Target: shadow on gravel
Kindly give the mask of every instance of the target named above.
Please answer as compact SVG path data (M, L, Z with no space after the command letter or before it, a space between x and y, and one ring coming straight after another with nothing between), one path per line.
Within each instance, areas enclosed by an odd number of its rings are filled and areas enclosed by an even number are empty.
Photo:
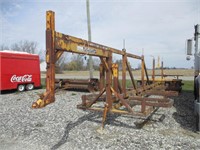
M5 91L0 91L1 96L2 95L6 94L10 94L17 93L17 90L3 90Z
M77 121L73 122L70 121L65 128L64 134L60 141L51 148L51 150L55 150L59 148L61 146L66 143L69 136L69 132L77 126L78 126L84 122L85 121L89 121L98 123L101 127L102 119L102 113L100 112L90 112L90 113L79 118ZM108 125L119 127L121 127L133 129L140 129L142 128L144 124L148 122L151 116L150 117L146 119L142 119L141 123L132 125L130 125L121 121L117 120L116 121L117 117L121 116L120 114L108 114L106 119L105 128ZM131 117L129 116L122 116L124 117ZM133 118L135 117L132 117L129 119Z
M20 92L15 89L12 90L6 90L0 91L0 95L14 94L22 93L27 92L29 91L26 90L22 92ZM40 87L35 87L32 91L36 90L41 89Z
M66 143L69 136L69 134L70 130L71 130L77 126L78 126L84 122L85 121L89 121L98 123L100 126L102 122L101 123L102 113L98 112L93 112L95 113L90 113L79 118L76 122L72 122L70 121L65 128L64 134L60 141L51 148L51 150L55 150L59 148L61 146ZM108 114L107 117L105 126L106 128L106 125L116 126L118 127L122 127L122 126L126 128L137 129L138 129L138 127L134 125L130 125L120 121L117 121L116 118L122 115L114 114Z
M196 122L194 112L194 99L193 92L185 91L184 91L177 97L173 98L174 100L174 107L176 108L176 112L174 113L173 114L173 118L180 124L182 128L193 132L196 131Z
M55 150L59 148L61 146L66 143L69 135L70 130L71 130L77 126L81 124L85 121L94 118L92 119L96 118L101 117L99 113L90 113L86 115L83 115L85 116L79 118L76 122L72 122L70 121L65 128L65 131L63 136L60 141L51 148L51 150Z

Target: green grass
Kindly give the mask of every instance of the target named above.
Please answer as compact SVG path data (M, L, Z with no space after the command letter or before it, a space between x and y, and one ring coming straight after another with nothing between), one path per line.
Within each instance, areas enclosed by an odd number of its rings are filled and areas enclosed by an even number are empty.
M41 78L41 85L42 89L46 88L46 80L45 82L46 79L45 78Z
M181 82L185 84L182 86L182 90L184 91L188 91L192 92L194 88L194 81L183 81ZM126 81L127 87L132 87L132 85L131 80L128 80Z
M185 91L193 91L194 87L194 81L183 81L184 85L182 86L182 90Z
M185 91L193 91L194 83L194 81L183 81L184 85L182 86L182 90ZM46 86L45 79L43 78L41 78L41 85L43 89L47 87ZM132 87L132 85L131 80L127 80L126 82L127 86L126 84L127 87ZM121 79L120 82L121 84Z

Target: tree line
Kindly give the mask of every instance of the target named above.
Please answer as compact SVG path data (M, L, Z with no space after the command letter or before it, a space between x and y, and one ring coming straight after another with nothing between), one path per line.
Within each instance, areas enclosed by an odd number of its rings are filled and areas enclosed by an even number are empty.
M89 70L89 58L84 55L75 54L70 57L69 58L67 53L63 53L63 54L60 58L56 63L56 72L60 72L64 70L68 70L71 71L76 70L80 70L84 71L85 70ZM41 62L45 61L45 57L46 53L45 50L39 50L38 47L38 43L34 41L33 41L23 40L25 41L21 41L11 44L10 46L2 44L1 46L0 44L0 50L11 50L25 52L33 54L38 54L40 58L40 62ZM93 57L93 69L95 70L99 70L100 60L98 57ZM119 67L119 70L122 70L122 61L120 58L119 60L115 60L115 63L117 63ZM129 65L131 66L130 63ZM139 65L138 68L140 67Z
M89 68L89 60L84 56L76 54L71 57L69 61L67 61L67 53L64 53L61 57L56 63L56 71L59 72L62 70L88 70ZM1 46L0 44L0 50L11 50L16 51L25 52L33 54L38 54L40 58L40 62L41 62L45 61L45 57L46 53L45 50L39 50L38 47L38 43L33 41L23 40L25 41L21 41L11 44L10 46L2 44ZM93 66L94 70L98 70L99 68L100 60L97 58L93 58Z

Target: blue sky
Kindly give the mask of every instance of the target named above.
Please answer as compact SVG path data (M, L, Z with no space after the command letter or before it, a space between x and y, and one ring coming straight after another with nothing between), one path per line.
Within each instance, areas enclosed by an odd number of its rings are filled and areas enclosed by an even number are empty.
M186 39L193 37L195 24L200 23L200 0L90 0L91 25L92 31L92 41L111 47L119 49L123 49L123 39L126 39L126 47L127 51L134 54L141 55L143 49L147 66L151 66L152 55L157 58L159 55L164 61L164 65L170 67L186 67L190 68L193 64L193 57L190 61L186 61L185 44ZM86 0L47 0L42 2L38 0L1 0L0 3L1 8L0 15L0 44L8 45L23 40L36 41L40 50L45 50L45 14L47 10L55 11L56 23L56 31L85 39L87 38ZM131 66L135 67L139 64L135 60ZM119 58L115 56L117 60Z

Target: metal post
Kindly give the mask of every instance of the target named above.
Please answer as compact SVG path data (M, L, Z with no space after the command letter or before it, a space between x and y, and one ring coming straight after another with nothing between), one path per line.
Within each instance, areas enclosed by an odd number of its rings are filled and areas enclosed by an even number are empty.
M145 83L144 82L144 55L142 55L141 64L141 75L142 87L144 88Z
M161 78L162 80L164 76L163 67L163 61L161 61Z
M198 25L195 25L195 31L194 36L195 44L195 48L194 59L195 57L194 64L195 71L194 74L194 79L195 79L194 81L195 85L194 83L194 87L195 103L194 101L195 106L194 113L195 111L196 119L196 125L197 131L200 131L200 95L199 97L200 90L199 92L200 88L199 89L200 85L200 51L199 47L200 43L199 39L200 37L200 25L196 24Z
M105 69L102 63L100 65L100 81L99 85L100 83L99 88L101 92L105 86Z
M46 82L47 86L46 87L47 92L49 91L50 93L50 97L46 100L50 102L56 101L55 100L55 91L54 93L55 87L55 47L54 43L55 39L54 37L55 25L55 18L54 20L55 13L51 11L48 11L46 15L47 15L46 32L46 59L47 67Z
M155 58L153 56L153 61L152 74L152 80L154 84L155 78Z
M46 80L46 92L42 95L40 97L37 101L32 104L32 108L41 108L55 101L55 65L56 59L55 54L55 13L52 11L47 11L46 14L46 61L47 65Z
M124 99L127 95L126 94L126 60L127 62L126 50L125 49L121 50L124 52L122 56L122 92L124 95Z
M118 64L112 64L113 80L113 86L114 92L115 90L118 94L119 93L118 84L118 79L119 75L118 68Z
M102 128L104 128L104 125L106 124L104 124L106 120L107 114L110 110L112 107L112 102L113 104L112 97L111 87L112 81L112 54L110 51L109 55L110 56L106 58L106 62L108 65L108 70L106 70L106 102L104 108L102 123Z
M87 18L88 32L88 41L91 41L91 31L90 16L90 11L89 4L89 0L86 0L87 14ZM90 78L93 78L93 65L92 56L89 56L89 66L90 74Z
M108 107L109 111L112 107L112 94L111 90L112 82L112 54L110 51L109 55L110 56L106 58L106 61L108 65L108 70L106 70L106 102L108 105Z
M130 66L128 60L126 61L127 68L131 79L132 84L137 93L137 88L135 84L135 80L134 80L134 77L131 71L131 68ZM127 59L127 58L126 58Z

